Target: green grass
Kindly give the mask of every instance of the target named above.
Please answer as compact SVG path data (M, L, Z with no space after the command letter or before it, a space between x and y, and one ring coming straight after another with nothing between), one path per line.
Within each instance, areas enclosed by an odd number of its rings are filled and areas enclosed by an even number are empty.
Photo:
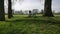
M36 15L39 16L35 18L33 17L30 18L26 15L14 15L14 17L10 19L7 18L7 14L6 17L6 21L2 21L4 22L0 21L0 34L60 34L60 15L55 15L55 17L42 17L42 15Z

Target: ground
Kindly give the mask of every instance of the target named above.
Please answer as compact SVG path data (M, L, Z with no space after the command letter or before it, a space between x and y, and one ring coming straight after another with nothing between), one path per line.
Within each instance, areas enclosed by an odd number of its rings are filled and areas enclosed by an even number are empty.
M10 19L7 18L7 14L6 17L6 21L2 21L4 22L0 21L0 34L60 34L60 15L55 15L55 17L42 17L41 15L37 15L36 19L35 17L32 17L30 18L26 15L14 15L14 17Z

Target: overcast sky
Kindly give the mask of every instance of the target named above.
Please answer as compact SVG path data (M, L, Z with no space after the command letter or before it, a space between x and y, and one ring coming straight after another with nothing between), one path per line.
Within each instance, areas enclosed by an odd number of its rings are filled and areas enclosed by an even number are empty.
M25 1L21 0L23 1L16 1L18 2L14 1L15 2L11 1L13 2L12 7L12 9L16 10L14 11L25 10L29 10L36 9L40 9L38 10L44 9L44 0L23 0ZM55 12L60 11L60 0L52 0L52 10L53 10L57 11ZM5 8L7 8L7 0L5 0Z

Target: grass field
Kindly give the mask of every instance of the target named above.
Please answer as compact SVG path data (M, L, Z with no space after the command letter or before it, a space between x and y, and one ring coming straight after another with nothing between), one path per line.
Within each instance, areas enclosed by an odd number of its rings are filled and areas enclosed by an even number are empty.
M7 18L7 14L6 17L6 21L0 21L0 34L60 34L60 15L55 15L55 17L42 17L42 15L37 15L37 17L36 18L32 17L30 18L26 15L14 15L14 17L10 19Z

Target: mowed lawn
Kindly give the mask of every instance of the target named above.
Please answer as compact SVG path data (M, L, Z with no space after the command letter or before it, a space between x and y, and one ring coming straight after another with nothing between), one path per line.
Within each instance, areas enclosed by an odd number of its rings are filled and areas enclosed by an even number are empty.
M60 15L55 15L55 17L42 17L42 15L37 15L37 17L28 17L28 15L13 15L15 16L10 19L7 18L7 14L6 16L6 21L0 21L0 34L60 34Z

